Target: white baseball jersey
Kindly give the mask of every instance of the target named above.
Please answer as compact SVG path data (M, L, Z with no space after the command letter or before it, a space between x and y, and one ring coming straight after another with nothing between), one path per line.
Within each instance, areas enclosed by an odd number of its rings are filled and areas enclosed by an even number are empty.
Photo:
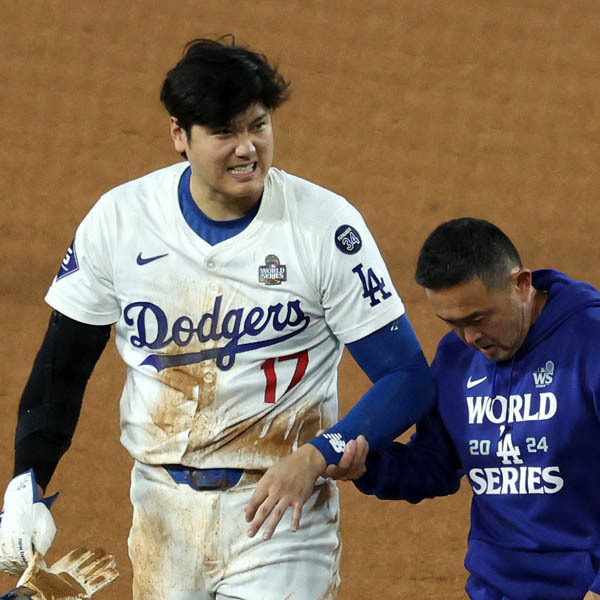
M251 223L238 235L212 246L199 237L184 220L178 201L178 181L189 163L184 161L115 188L103 196L84 219L45 299L53 308L77 321L97 325L116 324L116 345L129 370L121 399L121 441L135 460L149 464L177 463L198 468L231 467L262 470L314 437L319 428L327 428L337 420L337 367L345 344L361 339L405 313L378 248L359 213L343 198L316 185L272 167L268 173L260 208Z

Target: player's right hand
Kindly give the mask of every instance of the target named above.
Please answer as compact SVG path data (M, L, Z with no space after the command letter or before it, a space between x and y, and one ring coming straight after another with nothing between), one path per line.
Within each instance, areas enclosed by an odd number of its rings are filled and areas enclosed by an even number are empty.
M366 460L369 449L369 443L363 435L359 435L355 440L351 440L347 442L342 456L337 465L329 465L322 476L337 480L345 481L359 479L366 471Z
M54 539L56 532L56 527L52 516L46 505L40 500L33 470L29 470L11 480L4 495L4 505L0 521L0 570L13 575L20 575L26 569L28 564L33 558L34 549L39 551L43 555L48 551Z

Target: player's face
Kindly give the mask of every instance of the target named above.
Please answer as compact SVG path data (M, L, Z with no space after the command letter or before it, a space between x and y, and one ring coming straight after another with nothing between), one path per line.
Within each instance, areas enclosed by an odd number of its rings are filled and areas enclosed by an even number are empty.
M269 111L260 104L253 104L226 126L213 128L193 124L189 137L171 117L171 134L175 148L179 152L185 151L192 168L191 187L192 196L202 209L207 210L213 202L237 205L246 209L251 207L261 197L267 172L272 163L274 143L271 117Z
M489 288L477 277L458 285L438 290L427 289L426 293L437 316L449 325L467 345L479 351L487 358L494 361L502 361L510 359L522 344L529 330L532 320L532 298L531 273L525 269L511 275L510 280L504 288Z

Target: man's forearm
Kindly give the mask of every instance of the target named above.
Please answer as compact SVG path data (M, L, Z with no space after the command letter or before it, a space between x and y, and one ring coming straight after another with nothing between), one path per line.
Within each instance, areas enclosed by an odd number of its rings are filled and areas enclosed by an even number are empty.
M35 470L38 483L45 489L61 457L68 448L78 420L83 396L88 379L110 336L110 326L95 326L77 322L53 310L45 336L20 401L15 439L15 454L14 475L19 474L31 468Z

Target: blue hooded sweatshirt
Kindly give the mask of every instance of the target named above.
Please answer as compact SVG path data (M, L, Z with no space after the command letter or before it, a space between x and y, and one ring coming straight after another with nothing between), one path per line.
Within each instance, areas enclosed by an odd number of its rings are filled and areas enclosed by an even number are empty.
M403 499L415 503L425 498L456 493L462 476L466 475L472 487L471 524L465 566L471 574L465 588L472 599L483 600L581 600L588 590L600 593L600 293L594 288L551 269L533 272L533 287L548 293L548 301L516 354L509 360L495 363L463 343L453 331L441 339L432 367L439 393L436 408L417 425L417 431L407 445L396 443L367 456L367 473L355 483L362 492L386 499Z

